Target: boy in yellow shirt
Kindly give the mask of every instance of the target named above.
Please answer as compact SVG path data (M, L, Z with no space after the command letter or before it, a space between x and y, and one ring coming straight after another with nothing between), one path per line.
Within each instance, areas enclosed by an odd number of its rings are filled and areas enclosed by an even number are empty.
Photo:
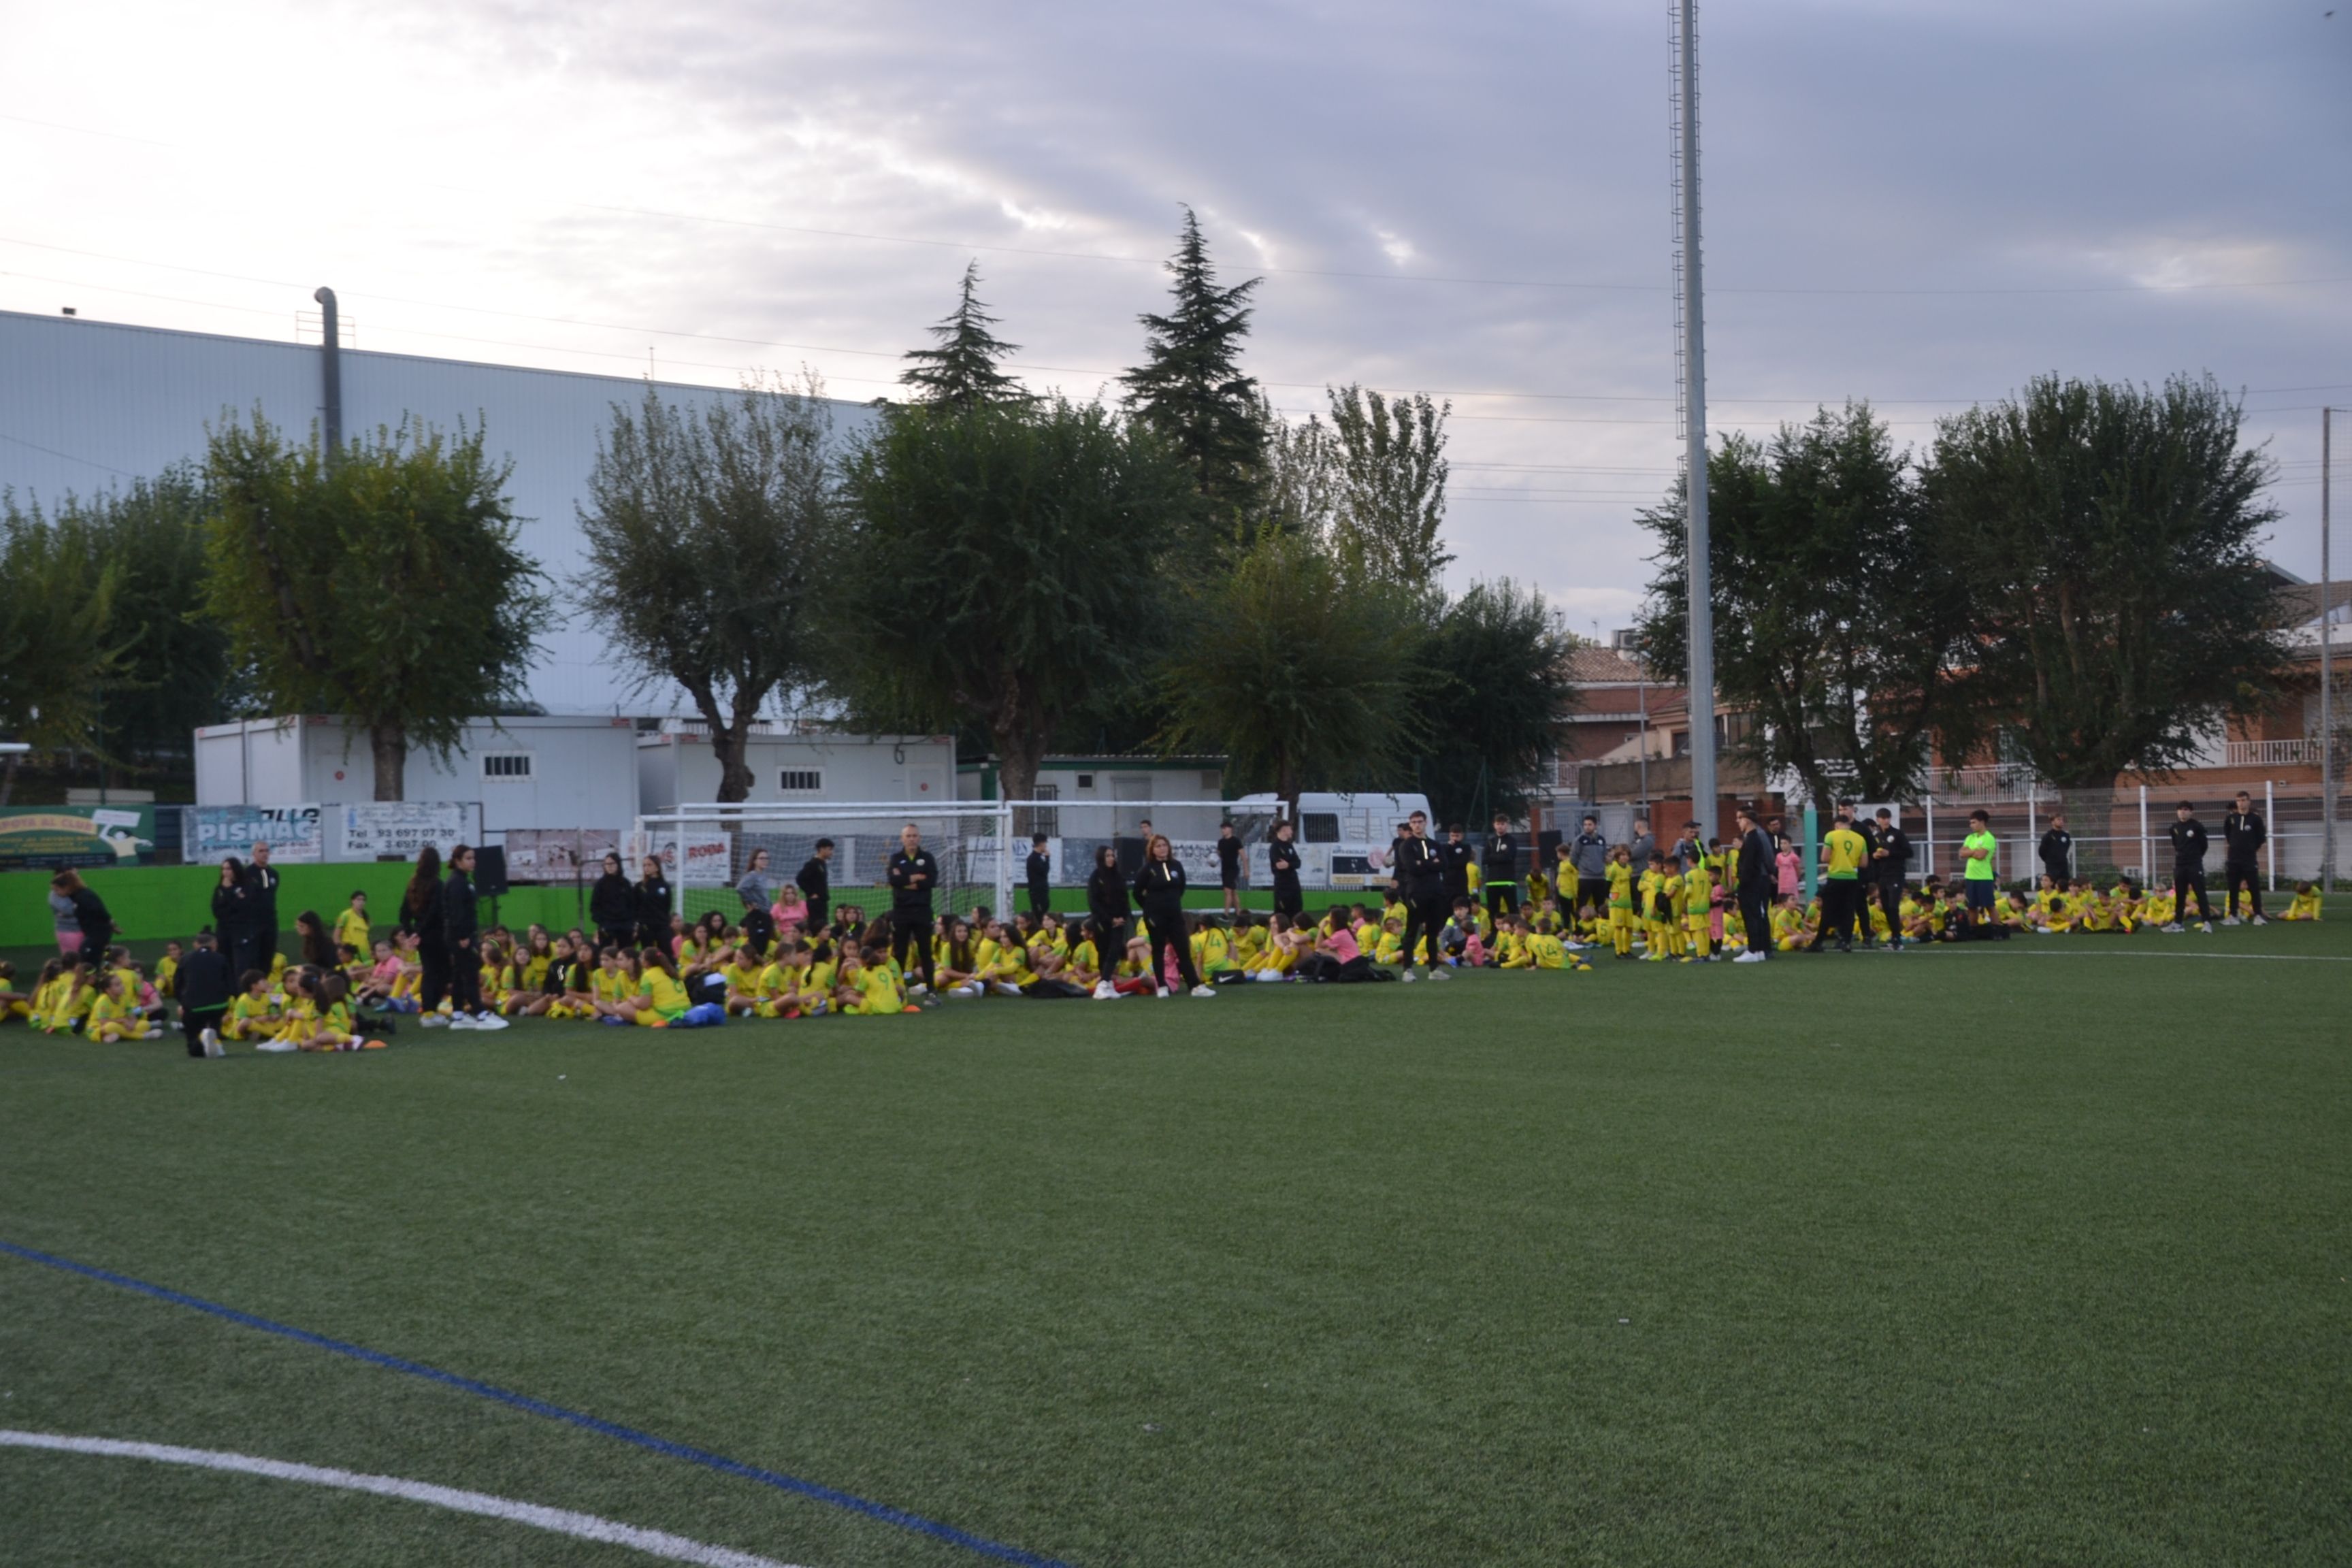
M1620 845L1612 850L1606 867L1608 888L1608 923L1612 945L1619 959L1631 958L1633 921L1633 884L1634 876L1628 848Z
M333 935L337 943L352 946L362 954L370 952L373 946L372 929L367 910L367 897L364 890L354 890L351 897L349 907L338 916Z
M2319 921L2322 917L2320 894L2313 882L2307 880L2297 883L2289 905L2282 919L2292 921Z
M1711 950L1712 874L1704 857L1694 860L1686 856L1681 888L1686 949L1685 962L1712 963Z

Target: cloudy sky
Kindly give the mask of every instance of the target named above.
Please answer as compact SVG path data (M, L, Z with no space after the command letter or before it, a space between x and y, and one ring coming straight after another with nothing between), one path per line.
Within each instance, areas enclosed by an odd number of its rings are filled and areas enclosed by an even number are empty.
M1227 277L1265 276L1248 363L1283 408L1306 412L1335 381L1452 399L1455 578L1512 574L1542 586L1584 631L1622 625L1648 574L1633 509L1657 497L1675 465L1665 4L1123 5L376 0L357 4L0 2L0 142L12 176L0 223L0 307L289 339L315 284L334 284L360 347L730 384L748 368L814 366L843 397L879 395L975 257L1027 380L1091 396L1139 353L1138 312L1157 307L1180 203L1197 207ZM1779 0L1707 8L1700 16L1711 425L1767 428L1821 402L1868 397L1918 443L1939 414L2049 371L2140 379L2205 371L2247 395L2249 432L2279 460L2277 560L2315 574L2319 405L2352 403L2352 11L2327 16L2327 0Z

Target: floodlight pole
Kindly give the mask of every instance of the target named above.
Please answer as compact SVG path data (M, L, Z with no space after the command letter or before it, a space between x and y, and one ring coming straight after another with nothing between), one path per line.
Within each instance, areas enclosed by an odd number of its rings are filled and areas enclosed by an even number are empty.
M2332 718L2331 527L2332 407L2322 406L2320 584L2318 629L2320 661L2320 735L2323 807L2323 842L2321 847L2320 883L2323 890L2331 889L2335 873L2336 808Z
M1686 423L1686 611L1692 814L1701 824L1702 838L1716 830L1717 809L1708 512L1700 227L1696 68L1693 0L1679 0L1677 41L1683 340Z

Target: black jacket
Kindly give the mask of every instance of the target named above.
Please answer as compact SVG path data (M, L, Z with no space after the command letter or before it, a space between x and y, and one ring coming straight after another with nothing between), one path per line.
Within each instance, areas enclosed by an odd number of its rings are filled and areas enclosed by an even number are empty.
M829 899L829 870L825 861L813 856L800 869L795 878L795 884L806 899L812 901Z
M665 876L654 876L640 880L632 887L636 921L641 933L647 931L655 933L653 940L667 940L672 913L673 891Z
M591 923L601 930L633 927L636 922L636 901L634 888L624 873L616 870L603 873L594 885L590 897L589 910Z
M1518 860L1516 838L1508 834L1489 834L1485 842L1482 868L1487 882L1515 880L1518 875Z
M217 947L194 947L184 956L175 974L174 991L184 1012L201 1012L226 1008L236 990L229 958Z
M1750 897L1767 897L1777 884L1777 853L1771 837L1761 826L1750 829L1741 839L1738 849L1736 866L1736 884L1738 891Z
M1031 889L1045 889L1050 883L1051 858L1044 852L1033 850L1027 857L1024 865L1025 882Z
M1135 885L1138 900L1148 915L1163 915L1180 910L1187 882L1181 863L1171 858L1166 861L1148 860L1137 875Z
M1087 883L1087 907L1090 918L1109 931L1128 920L1130 909L1127 879L1115 868L1097 865Z
M445 940L451 947L471 941L478 932L478 919L475 889L467 874L462 870L452 868L447 876L442 889L443 921Z
M2230 862L2248 866L2255 862L2259 851L2267 841L2266 823L2259 812L2250 810L2242 814L2233 810L2226 815L2224 823L2225 858Z
M1474 847L1466 842L1455 843L1449 841L1433 846L1437 855L1444 891L1449 898L1465 896L1468 891L1468 870L1475 858Z
M1446 889L1443 859L1436 846L1425 838L1410 837L1395 841L1395 871L1401 892L1409 900L1417 901L1439 898Z
M277 896L280 879L277 868L248 864L245 868L244 880L248 895L251 928L266 932L275 931L278 927Z
M1276 838L1270 841L1267 847L1267 861L1271 879L1276 888L1286 891L1296 891L1302 863L1300 851L1295 840L1286 841Z
M211 904L215 931L226 942L242 936L253 929L249 892L241 881L234 885L215 885Z
M115 928L106 906L95 892L86 886L69 895L82 935L82 952L96 961L103 958L105 949L112 940Z
M932 894L940 878L937 861L929 850L919 847L911 856L903 849L893 853L887 866L887 882L893 892L893 910L929 917L933 910Z
M2208 835L2200 821L2193 816L2186 821L2177 820L2170 826L2168 835L2173 847L2176 867L2201 871L2208 845Z
M1906 834L1897 826L1881 829L1874 827L1870 837L1874 856L1869 863L1872 879L1881 881L1898 882L1905 879L1912 851ZM1880 849L1886 851L1884 858L1877 858L1874 852Z
M2071 834L2062 829L2050 829L2042 836L2038 848L2038 858L2047 874L2062 879L2071 875L2072 847Z
M445 937L445 907L443 884L436 879L428 885L422 904L411 909L404 894L402 913L404 923L420 937L424 946L437 951Z

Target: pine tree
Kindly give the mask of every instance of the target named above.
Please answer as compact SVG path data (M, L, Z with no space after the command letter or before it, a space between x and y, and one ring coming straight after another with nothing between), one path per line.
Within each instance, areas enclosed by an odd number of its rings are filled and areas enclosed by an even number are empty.
M940 341L936 347L910 351L902 357L913 363L899 380L916 390L918 402L971 408L992 403L1029 401L1018 381L997 369L997 362L1017 352L1018 346L1000 341L990 330L999 320L988 312L977 296L977 260L967 265L956 310L929 331Z
M1239 348L1250 327L1249 297L1263 279L1252 279L1227 289L1218 287L1195 214L1187 206L1179 248L1167 266L1173 278L1174 306L1168 315L1144 314L1139 319L1147 330L1147 363L1124 375L1129 407L1175 445L1194 472L1201 490L1216 513L1237 527L1255 510L1264 475L1268 431L1256 383L1239 369Z

